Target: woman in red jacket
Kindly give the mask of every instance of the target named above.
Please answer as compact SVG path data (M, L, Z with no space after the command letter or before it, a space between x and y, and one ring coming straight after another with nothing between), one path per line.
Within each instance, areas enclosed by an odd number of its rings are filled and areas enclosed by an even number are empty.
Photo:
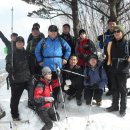
M34 99L37 105L37 107L36 111L39 116L41 119L45 124L41 130L51 130L53 126L53 124L52 120L55 121L57 121L57 117L59 121L59 116L57 112L55 112L53 108L53 104L54 98L52 96L52 92L54 87L51 84L51 76L52 78L51 69L48 67L44 67L42 70L42 74L43 76L37 84L35 89L34 92Z
M86 61L85 59L88 55L92 55L91 54L96 52L96 49L94 44L91 40L87 38L86 31L82 29L79 31L79 33L78 44L76 48L76 52L78 55L78 65L82 67L83 69L86 65Z

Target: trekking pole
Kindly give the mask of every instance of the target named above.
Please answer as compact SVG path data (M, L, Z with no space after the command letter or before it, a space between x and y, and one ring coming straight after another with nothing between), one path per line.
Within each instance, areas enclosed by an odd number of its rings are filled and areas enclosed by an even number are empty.
M93 119L91 122L90 120L90 116L92 108L92 105L94 97L94 89L93 91L92 97L91 101L88 112L88 115L86 127L87 127L91 124L89 123L93 123Z
M61 87L60 76L60 69L57 63L56 65L56 69L58 77L58 79L60 87L60 91L61 95L64 108L65 115L66 121L67 123L68 121L68 116L67 115L65 102L62 89ZM67 129L66 127L65 129Z
M14 70L13 61L14 63L13 58L14 58L13 55L14 47L13 49L14 45L12 44L14 44L12 40L11 41L11 48L12 52L11 57L12 61L10 62L12 62L11 65L13 70ZM12 15L11 20L11 33L13 33L13 12L14 10L12 6L11 12L12 10L11 15ZM12 72L12 78L14 81L14 76Z
M61 70L63 71L77 75L83 77L85 77L85 75L74 72L69 70L63 69Z
M56 121L60 124L56 110L55 105L53 103L54 114L55 112ZM61 130L59 124L58 126L59 130Z

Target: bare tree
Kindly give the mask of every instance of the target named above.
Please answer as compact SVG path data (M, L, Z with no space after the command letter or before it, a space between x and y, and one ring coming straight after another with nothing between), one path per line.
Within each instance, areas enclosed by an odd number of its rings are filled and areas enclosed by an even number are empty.
M78 0L21 0L27 2L29 4L34 4L39 6L40 7L39 10L34 11L29 13L28 14L29 17L36 17L36 16L41 18L48 19L52 19L56 17L63 16L64 16L72 20L73 24L73 28L74 34L77 38L78 36L78 32L80 28L80 24L78 10Z

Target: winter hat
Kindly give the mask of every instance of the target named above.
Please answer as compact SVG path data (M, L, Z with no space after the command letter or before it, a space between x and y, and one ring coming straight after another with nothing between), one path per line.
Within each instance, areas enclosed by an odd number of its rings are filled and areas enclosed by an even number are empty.
M121 31L124 36L124 28L120 25L118 25L114 27L114 31L119 30Z
M44 76L51 73L51 69L48 67L43 67L42 72L43 77Z
M48 29L48 31L53 32L58 32L58 29L56 25L50 25Z
M82 34L86 34L86 31L83 29L82 28L79 32L79 36Z
M98 60L98 56L96 54L92 54L88 56L88 61L93 58L97 60Z
M19 42L17 41L25 43L24 40L25 39L21 36L19 36L16 38L16 42Z

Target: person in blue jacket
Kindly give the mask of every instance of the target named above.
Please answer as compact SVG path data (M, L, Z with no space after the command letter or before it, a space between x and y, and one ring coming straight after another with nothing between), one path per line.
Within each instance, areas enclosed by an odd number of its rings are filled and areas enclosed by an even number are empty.
M61 70L63 65L67 64L67 60L69 59L71 53L71 49L67 42L65 40L58 36L58 30L57 26L53 25L50 25L48 29L48 37L46 39L42 39L38 44L36 47L35 51L35 55L37 60L39 63L39 65L44 67L47 66L50 68L51 68L52 72L52 82L54 82L54 85L58 85L59 84L55 82L58 82L58 76L56 72L57 68L57 65ZM54 91L54 95L55 99L55 101L57 96L58 90L55 89Z
M96 101L96 105L99 106L101 105L102 101L102 96L104 88L107 83L107 78L106 73L103 67L102 62L98 61L98 56L95 54L93 54L89 56L88 59L88 63L89 63L87 67L85 68L84 72L85 76L84 85L85 86L84 95L86 100L86 104L89 105L91 104L92 96Z

